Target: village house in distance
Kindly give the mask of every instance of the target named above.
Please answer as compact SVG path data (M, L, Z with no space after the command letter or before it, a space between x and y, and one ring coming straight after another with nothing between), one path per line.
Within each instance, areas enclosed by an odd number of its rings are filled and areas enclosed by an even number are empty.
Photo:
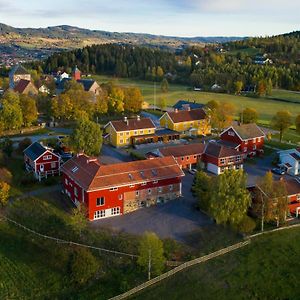
M110 165L102 165L97 158L91 158L83 154L78 154L63 165L61 169L63 176L63 191L77 207L81 203L85 203L88 211L88 218L90 221L128 213L136 210L140 208L171 200L177 198L181 195L181 178L185 175L173 157L157 158L149 160L137 161L121 163Z

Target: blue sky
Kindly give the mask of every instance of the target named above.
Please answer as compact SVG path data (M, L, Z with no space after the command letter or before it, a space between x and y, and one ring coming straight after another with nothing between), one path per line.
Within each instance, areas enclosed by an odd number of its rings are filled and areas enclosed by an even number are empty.
M0 22L17 27L43 27L66 24L85 28L123 32L140 32L167 35L186 36L264 36L288 32L300 29L300 0L294 0L176 0L114 0L110 1L98 0L21 0L0 0Z

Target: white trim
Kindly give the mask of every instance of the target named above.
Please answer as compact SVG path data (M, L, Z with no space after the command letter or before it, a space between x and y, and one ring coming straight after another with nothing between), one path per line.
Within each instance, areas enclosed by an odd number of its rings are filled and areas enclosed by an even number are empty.
M230 129L232 129L240 139L242 141L250 141L251 139L251 142L254 138L243 139L233 127L234 126L231 126L227 128L228 129L222 130L224 131L220 133L220 137L226 132ZM262 130L255 124L260 131L264 134L263 136L259 136L255 137L255 139L260 138L264 138L266 137Z

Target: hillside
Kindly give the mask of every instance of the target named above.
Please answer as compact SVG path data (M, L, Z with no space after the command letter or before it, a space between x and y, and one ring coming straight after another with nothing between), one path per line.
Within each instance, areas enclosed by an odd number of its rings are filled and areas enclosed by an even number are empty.
M168 36L160 36L148 34L123 33L84 29L72 26L65 25L42 28L16 28L0 23L0 50L2 59L7 56L11 58L24 58L41 59L56 51L71 49L81 48L88 45L96 44L119 43L133 44L170 49L184 48L190 45L198 45L202 46L206 43L220 43L242 39L239 37L206 37L184 38Z
M299 299L297 276L299 268L298 257L300 253L300 245L298 242L300 235L300 229L291 229L293 230L279 232L253 240L249 246L198 266L193 267L177 274L130 299L171 299L175 300L180 299L217 299L221 300L234 299Z

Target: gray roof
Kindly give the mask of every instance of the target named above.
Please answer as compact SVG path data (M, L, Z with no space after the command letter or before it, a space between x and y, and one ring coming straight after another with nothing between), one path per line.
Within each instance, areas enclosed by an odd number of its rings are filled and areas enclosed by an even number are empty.
M79 83L83 85L85 91L89 91L92 86L96 81L91 79L81 79L77 81Z
M245 140L254 138L263 137L265 136L264 132L254 123L249 123L251 124L233 124L232 127L238 134L241 138Z
M48 150L44 147L44 146L37 142L32 143L29 147L24 150L24 154L32 160L34 161L35 160L39 157Z
M189 107L190 109L194 109L203 108L206 106L203 104L198 103L185 100L180 100L174 105L173 106L174 109L183 110L187 109Z

